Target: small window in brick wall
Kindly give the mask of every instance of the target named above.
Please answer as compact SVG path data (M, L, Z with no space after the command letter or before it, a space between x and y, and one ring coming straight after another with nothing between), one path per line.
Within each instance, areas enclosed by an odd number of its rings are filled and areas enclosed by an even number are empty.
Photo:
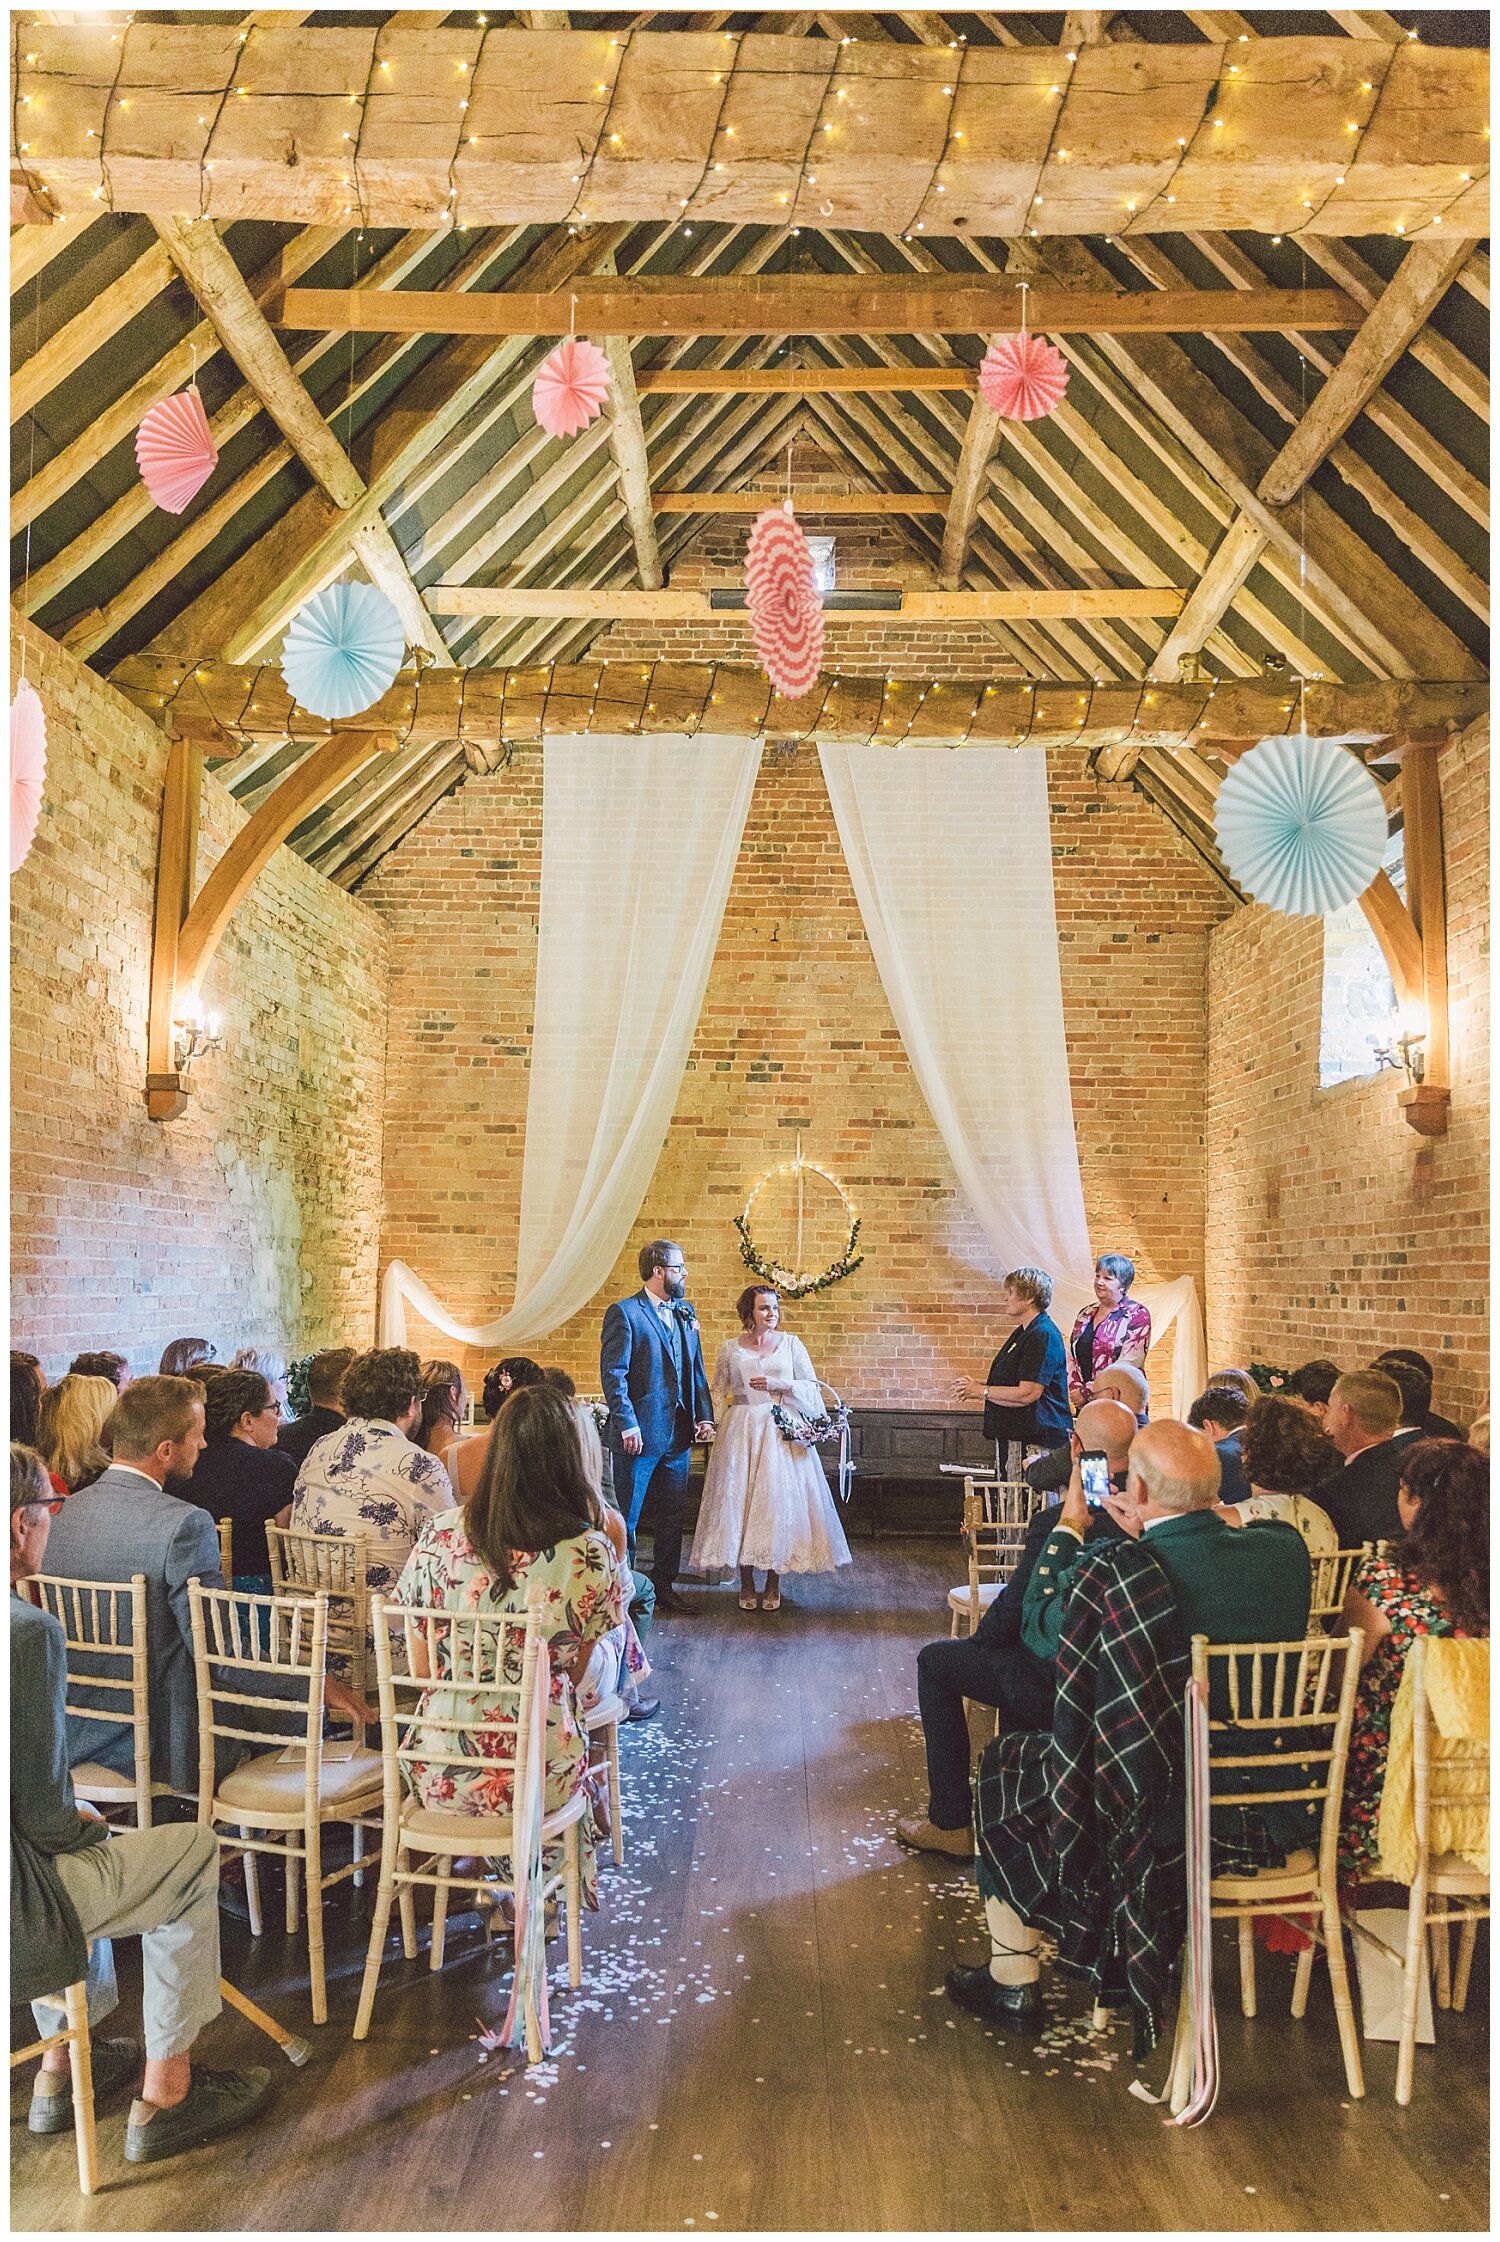
M808 536L807 541L812 558L815 587L819 593L829 593L836 589L835 539L832 535Z
M1357 900L1323 917L1323 972L1318 1086L1327 1087L1377 1073L1374 1045L1389 1042L1397 1030L1398 1010L1396 994L1386 962ZM1398 832L1388 845L1383 867L1404 896L1405 880L1402 837Z

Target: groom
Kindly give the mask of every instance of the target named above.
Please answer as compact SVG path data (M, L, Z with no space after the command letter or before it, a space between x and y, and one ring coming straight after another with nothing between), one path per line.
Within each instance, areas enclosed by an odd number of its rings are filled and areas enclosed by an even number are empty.
M659 1239L643 1247L638 1258L643 1290L607 1308L601 1336L601 1385L609 1413L605 1439L612 1455L615 1492L626 1515L632 1556L637 1525L648 1490L655 1498L653 1577L657 1613L688 1614L694 1609L674 1593L673 1585L681 1553L683 1516L692 1444L713 1439L713 1410L694 1310L684 1297L686 1262L677 1244Z

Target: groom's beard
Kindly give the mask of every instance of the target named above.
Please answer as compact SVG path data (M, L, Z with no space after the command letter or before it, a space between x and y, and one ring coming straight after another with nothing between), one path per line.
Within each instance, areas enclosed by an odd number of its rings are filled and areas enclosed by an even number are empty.
M685 1282L683 1278L667 1274L663 1272L663 1286L666 1299L671 1302L681 1301L685 1296Z

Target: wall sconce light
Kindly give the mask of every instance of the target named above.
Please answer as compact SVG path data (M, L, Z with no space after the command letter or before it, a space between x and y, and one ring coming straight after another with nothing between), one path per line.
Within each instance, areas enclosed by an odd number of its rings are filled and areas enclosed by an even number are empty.
M1381 1068L1399 1069L1404 1072L1407 1082L1414 1087L1422 1084L1425 1074L1425 1024L1402 1015L1398 1031L1387 1043L1372 1044L1374 1057Z
M176 1073L185 1079L193 1062L199 1057L225 1047L220 1013L214 1012L204 1013L195 1008L173 1022L173 1062Z

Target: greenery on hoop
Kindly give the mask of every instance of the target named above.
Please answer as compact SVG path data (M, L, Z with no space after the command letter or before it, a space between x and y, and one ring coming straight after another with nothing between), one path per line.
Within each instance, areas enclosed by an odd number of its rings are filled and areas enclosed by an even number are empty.
M742 1259L749 1270L788 1299L800 1299L833 1287L856 1270L865 1257L856 1251L861 1222L840 1182L825 1169L802 1158L800 1135L795 1159L769 1171L753 1186L742 1213L734 1218ZM796 1173L799 1187L798 1247L800 1252L801 1215L800 1210L801 1177L806 1171L816 1174L831 1186L851 1219L848 1237L843 1253L821 1272L814 1275L788 1268L764 1255L755 1243L750 1226L753 1207L762 1189L776 1175Z

